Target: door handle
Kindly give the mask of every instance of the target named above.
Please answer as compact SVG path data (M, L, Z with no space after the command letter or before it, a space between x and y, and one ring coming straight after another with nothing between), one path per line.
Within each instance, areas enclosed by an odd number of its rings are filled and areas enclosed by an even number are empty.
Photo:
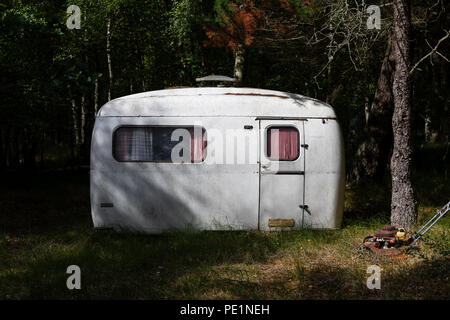
M264 169L268 169L268 166L266 165L262 165L263 170Z
M299 205L300 208L305 210L310 216L311 214L311 213L309 209L308 205Z

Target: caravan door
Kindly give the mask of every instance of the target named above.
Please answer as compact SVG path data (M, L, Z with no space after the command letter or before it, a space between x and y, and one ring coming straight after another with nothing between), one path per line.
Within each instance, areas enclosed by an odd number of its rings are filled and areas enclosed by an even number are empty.
M260 120L260 137L259 141L260 145L259 159L260 167L260 197L259 220L258 222L260 230L295 229L302 227L304 211L304 185L305 181L304 176L305 167L304 128L303 121L299 120Z

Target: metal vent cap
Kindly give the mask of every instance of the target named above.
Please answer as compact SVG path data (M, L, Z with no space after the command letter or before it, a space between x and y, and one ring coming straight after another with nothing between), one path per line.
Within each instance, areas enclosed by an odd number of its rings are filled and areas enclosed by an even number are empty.
M207 85L220 87L225 86L229 86L234 84L238 82L237 79L226 76L220 75L210 75L200 78L196 78L196 82L198 82L202 84L204 83ZM221 83L225 83L226 84L221 84Z

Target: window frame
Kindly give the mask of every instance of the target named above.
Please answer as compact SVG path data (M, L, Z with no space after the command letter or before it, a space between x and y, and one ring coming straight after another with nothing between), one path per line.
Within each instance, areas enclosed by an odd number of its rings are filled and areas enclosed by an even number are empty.
M180 164L200 164L204 163L207 155L207 133L206 129L202 126L194 125L120 125L115 127L112 133L112 138L111 153L113 158L116 162L123 163L157 163ZM120 160L116 158L115 153L115 149L117 136L116 134L119 129L124 128L166 128L187 129L194 128L198 127L202 129L204 148L203 157L201 161L197 161L193 162L192 160L188 162L173 162L170 160Z
M293 125L289 124L271 124L265 128L265 132L264 137L265 141L264 146L264 154L266 158L270 161L287 162L293 162L297 161L300 157L301 150L300 145L301 147L300 138L300 133L297 127ZM274 128L293 128L296 130L298 137L298 153L296 158L288 160L289 159L285 159L279 160L281 159L275 159L268 156L268 131Z

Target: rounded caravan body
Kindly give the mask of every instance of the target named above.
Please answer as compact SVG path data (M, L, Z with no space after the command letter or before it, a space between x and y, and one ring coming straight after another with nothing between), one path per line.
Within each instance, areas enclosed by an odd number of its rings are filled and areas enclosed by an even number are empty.
M295 94L263 89L210 87L169 89L135 94L113 100L105 104L98 112L93 131L91 149L91 169L90 174L92 215L94 227L152 233L188 228L218 230L236 230L249 229L270 230L308 228L339 228L342 220L345 175L343 141L341 131L332 107L320 101ZM185 154L187 161L173 161L174 154L178 156ZM184 141L185 151L175 150Z

